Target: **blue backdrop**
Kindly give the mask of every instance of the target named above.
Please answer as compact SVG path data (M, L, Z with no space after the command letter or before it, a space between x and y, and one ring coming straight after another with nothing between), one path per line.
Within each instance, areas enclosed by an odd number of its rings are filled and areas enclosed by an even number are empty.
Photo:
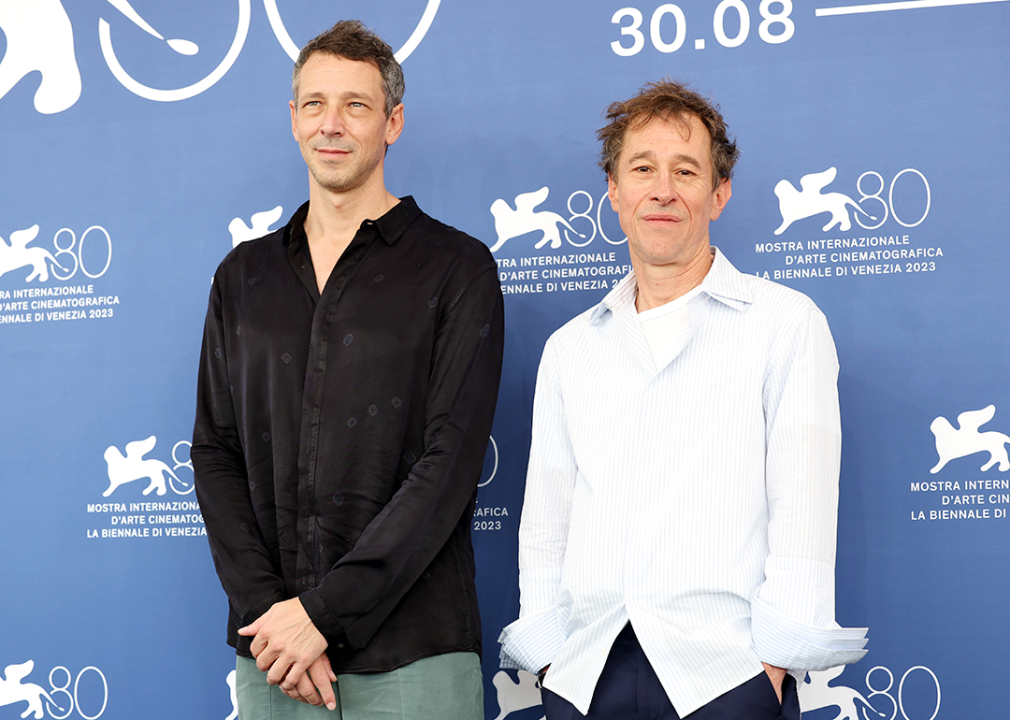
M0 434L2 591L0 595L0 718L234 719L228 682L234 659L224 640L226 602L211 565L189 462L198 352L211 275L233 244L279 226L306 197L306 171L289 130L291 51L339 18L359 17L396 47L407 77L406 130L386 159L389 189L493 246L506 296L507 340L502 392L473 525L484 630L487 719L536 720L541 717L532 677L499 670L497 634L518 613L516 549L537 362L548 334L599 299L629 266L626 246L595 161L603 108L665 74L689 81L719 102L743 152L728 209L713 227L713 240L737 266L810 294L828 316L840 354L843 445L837 579L839 623L870 628L869 654L858 665L813 676L801 691L806 718L1006 718L1010 504L1007 274L1010 47L1008 2L919 0L843 6L844 0L575 0L472 3L455 0L129 0L0 0Z

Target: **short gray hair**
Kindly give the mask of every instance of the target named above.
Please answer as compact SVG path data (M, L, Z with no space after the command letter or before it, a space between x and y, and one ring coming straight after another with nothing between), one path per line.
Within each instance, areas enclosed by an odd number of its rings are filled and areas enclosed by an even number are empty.
M318 51L350 60L368 62L376 66L382 77L385 100L385 113L388 118L396 106L400 104L405 90L402 68L396 59L390 46L358 20L345 20L337 23L328 30L309 41L301 50L294 67L292 79L292 92L296 103L301 69L310 57Z

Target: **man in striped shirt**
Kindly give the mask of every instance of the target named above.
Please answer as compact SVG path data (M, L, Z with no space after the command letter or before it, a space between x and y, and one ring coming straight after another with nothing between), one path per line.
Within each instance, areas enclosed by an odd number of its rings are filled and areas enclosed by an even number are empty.
M599 131L611 202L626 234L633 271L598 304L560 328L546 344L537 380L530 461L520 534L521 617L502 632L502 664L540 674L546 718L742 720L800 717L796 686L806 672L854 662L864 655L865 629L842 629L834 622L834 570L840 440L836 353L825 318L810 299L791 289L738 272L710 242L709 227L730 200L737 149L717 108L684 85L664 80L607 109L609 124Z

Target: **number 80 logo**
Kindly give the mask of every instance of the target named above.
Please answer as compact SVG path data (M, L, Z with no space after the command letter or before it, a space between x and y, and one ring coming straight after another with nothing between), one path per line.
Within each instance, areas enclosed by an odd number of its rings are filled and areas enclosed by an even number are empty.
M54 255L58 264L67 274L62 274L54 267L53 276L60 280L68 280L75 276L79 268L88 278L95 279L103 276L110 267L113 252L111 237L106 229L97 225L93 225L85 230L79 240L73 230L65 227L58 230L53 239L53 244L56 251ZM84 249L88 236L93 233L98 233L105 238L105 264L96 272L90 272L84 261Z
M48 677L50 686L49 697L46 704L50 716L56 720L65 720L76 710L79 716L85 720L95 720L102 716L107 707L109 692L107 679L99 668L92 666L85 667L74 678L69 669L63 666L56 666L50 672ZM80 700L82 681L90 671L96 674L100 680L101 706L95 714L88 714L82 709ZM89 691L86 696L91 698L95 691ZM54 712L54 706L60 713ZM71 693L71 683L74 688Z

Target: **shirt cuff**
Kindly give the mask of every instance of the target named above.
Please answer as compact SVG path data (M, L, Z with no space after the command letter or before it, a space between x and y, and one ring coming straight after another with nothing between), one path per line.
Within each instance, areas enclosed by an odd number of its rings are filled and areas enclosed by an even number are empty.
M825 670L835 666L854 663L867 654L865 649L867 628L842 628L833 623L834 627L819 627L796 621L755 597L751 603L752 638L755 650L760 660L772 665L799 672Z
M551 607L539 612L519 619L504 628L497 641L501 644L500 663L501 668L523 669L535 675L551 662L566 640L560 626L555 608Z
M251 625L253 623L270 609L275 604L283 601L287 598L282 594L278 593L266 599L259 601L240 618L237 623L237 629Z
M326 639L329 645L341 650L345 649L350 643L346 631L330 612L317 591L313 589L300 594L299 599L304 609L315 627Z

